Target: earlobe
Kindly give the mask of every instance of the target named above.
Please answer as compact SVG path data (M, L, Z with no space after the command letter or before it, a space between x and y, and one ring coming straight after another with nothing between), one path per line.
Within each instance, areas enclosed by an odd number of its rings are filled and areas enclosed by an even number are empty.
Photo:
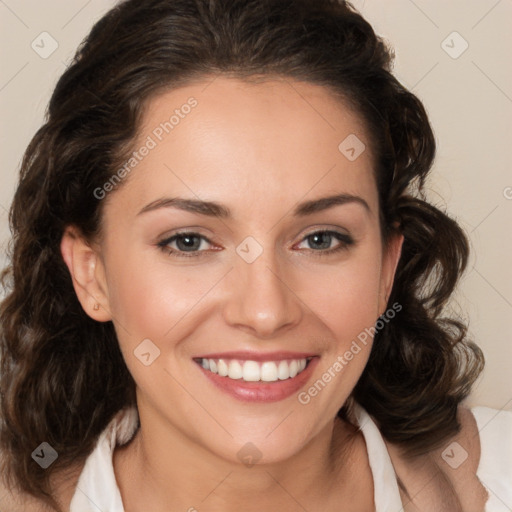
M70 226L66 228L62 237L60 247L62 256L67 266L71 276L76 295L86 313L95 320L103 322L111 320L110 308L109 307L106 284L104 277L104 272L100 272L98 267L103 265L96 250L86 241L77 228Z

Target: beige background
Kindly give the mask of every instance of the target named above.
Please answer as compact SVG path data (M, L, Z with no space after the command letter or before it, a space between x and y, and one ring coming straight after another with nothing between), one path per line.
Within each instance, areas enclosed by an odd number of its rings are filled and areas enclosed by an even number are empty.
M453 307L465 311L470 321L470 333L483 349L487 360L486 370L471 398L470 403L512 410L512 330L509 320L512 316L512 239L511 232L512 204L512 71L510 49L512 45L512 2L508 0L367 0L354 2L378 32L394 46L396 54L395 72L400 80L424 101L438 141L438 154L429 188L431 200L447 207L469 234L473 250L470 264ZM1 140L0 243L4 248L8 237L7 212L14 191L17 171L24 149L41 122L51 91L79 43L95 21L115 3L111 0L0 0L0 84ZM57 51L44 60L30 46L42 32L48 32L58 43ZM468 48L459 55L467 43Z

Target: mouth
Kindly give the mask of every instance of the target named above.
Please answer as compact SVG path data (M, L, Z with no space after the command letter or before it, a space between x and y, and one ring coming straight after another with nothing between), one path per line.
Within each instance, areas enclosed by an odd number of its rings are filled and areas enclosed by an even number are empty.
M286 380L295 377L305 369L308 363L313 358L305 358L286 360L268 361L260 362L252 360L246 360L215 358L200 358L197 362L206 370L222 377L226 377L233 380L237 380L241 379L245 382L274 382L280 380Z
M198 357L193 359L203 374L219 389L242 401L269 402L281 400L288 397L299 390L309 378L318 360L318 356L307 354L287 354L283 353L267 354L254 354L230 353Z

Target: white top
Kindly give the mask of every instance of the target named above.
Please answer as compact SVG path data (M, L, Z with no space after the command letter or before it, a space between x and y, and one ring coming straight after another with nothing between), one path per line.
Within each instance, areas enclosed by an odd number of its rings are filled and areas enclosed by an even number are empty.
M125 512L114 473L112 457L115 446L124 444L132 438L138 426L138 415L135 407L119 412L100 435L95 448L86 460L70 505L70 512ZM476 407L471 409L477 423L481 446L481 456L477 472L477 476L488 491L489 496L484 512L510 512L512 508L512 412L498 410L485 407ZM365 410L356 403L354 409L356 418L366 443L369 462L373 477L376 512L399 512L403 510L395 472L384 441L375 423Z

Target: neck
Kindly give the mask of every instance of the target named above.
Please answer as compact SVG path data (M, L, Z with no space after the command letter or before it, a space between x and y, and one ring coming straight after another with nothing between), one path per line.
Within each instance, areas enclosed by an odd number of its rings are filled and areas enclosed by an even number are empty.
M257 464L250 466L220 457L172 426L162 418L147 417L139 408L141 427L128 446L117 448L114 454L114 470L127 511L150 510L222 510L226 512L237 510L254 511L279 509L283 511L303 508L307 510L318 509L319 500L332 500L344 493L353 494L354 467L360 467L361 452L354 448L361 442L360 435L354 427L338 419L327 424L307 445L287 460L269 464Z

